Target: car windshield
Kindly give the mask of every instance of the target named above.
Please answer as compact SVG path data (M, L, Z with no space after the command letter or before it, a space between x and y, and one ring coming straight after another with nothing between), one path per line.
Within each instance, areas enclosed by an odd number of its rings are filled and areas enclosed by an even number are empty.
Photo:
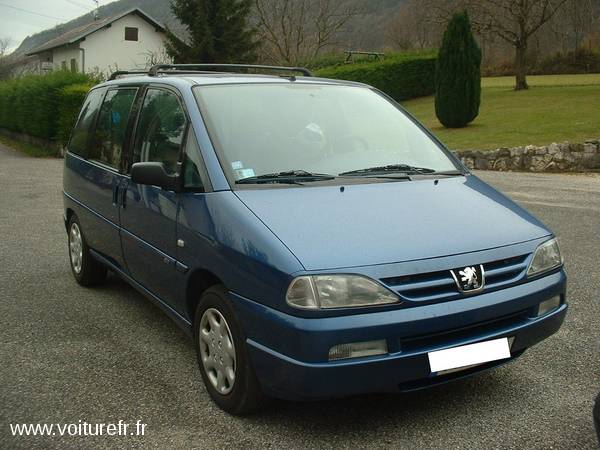
M374 176L368 169L390 166L399 166L398 172L406 171L403 167L427 168L427 173L456 171L457 167L438 145L405 114L392 103L371 89L364 87L321 84L295 83L271 84L234 84L195 87L195 93L210 135L226 171L233 181L248 180L268 174L293 173L298 171L338 176L358 171L355 176Z

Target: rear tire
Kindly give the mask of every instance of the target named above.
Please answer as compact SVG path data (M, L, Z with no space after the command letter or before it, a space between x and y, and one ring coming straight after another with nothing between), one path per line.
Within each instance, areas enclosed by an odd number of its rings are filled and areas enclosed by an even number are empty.
M262 408L266 402L266 398L263 394L251 363L242 331L227 295L227 290L221 285L216 285L206 290L197 305L194 324L194 339L200 371L207 390L214 402L223 410L234 415L242 415L254 412Z
M107 268L93 258L88 247L79 222L77 216L73 213L68 222L68 239L69 259L73 275L78 284L87 287L97 285L105 281L107 274Z

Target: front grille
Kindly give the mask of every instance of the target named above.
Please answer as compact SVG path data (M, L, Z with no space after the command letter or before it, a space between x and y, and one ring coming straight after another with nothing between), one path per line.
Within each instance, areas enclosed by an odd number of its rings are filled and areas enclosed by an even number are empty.
M477 323L462 327L425 335L401 339L400 345L403 352L409 352L432 348L440 347L476 336L491 334L510 328L527 323L531 312L530 309L523 310L501 317L482 322Z
M453 267L447 270L385 278L379 280L401 296L404 300L427 303L451 300L462 296L458 289L450 271ZM485 281L485 288L482 292L499 289L515 283L524 278L528 263L529 254L484 263Z

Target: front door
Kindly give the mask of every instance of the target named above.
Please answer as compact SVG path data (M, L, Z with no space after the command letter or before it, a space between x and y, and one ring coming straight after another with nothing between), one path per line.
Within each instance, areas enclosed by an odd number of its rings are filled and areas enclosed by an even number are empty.
M126 192L121 212L121 236L124 258L130 275L141 285L170 306L176 308L178 289L176 266L176 231L178 200L178 194L153 186L134 184L129 179L126 183ZM178 173L180 160L187 124L186 115L177 95L172 91L163 88L149 87L146 92L139 116L133 145L131 162L162 162L170 174Z

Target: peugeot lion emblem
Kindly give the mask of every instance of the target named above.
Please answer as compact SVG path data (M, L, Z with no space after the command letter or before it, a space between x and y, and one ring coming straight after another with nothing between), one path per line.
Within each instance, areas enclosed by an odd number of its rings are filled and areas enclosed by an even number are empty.
M484 270L482 265L477 265L475 266L469 266L459 269L454 269L450 271L460 292L463 293L475 293L483 290L485 283L485 279Z

